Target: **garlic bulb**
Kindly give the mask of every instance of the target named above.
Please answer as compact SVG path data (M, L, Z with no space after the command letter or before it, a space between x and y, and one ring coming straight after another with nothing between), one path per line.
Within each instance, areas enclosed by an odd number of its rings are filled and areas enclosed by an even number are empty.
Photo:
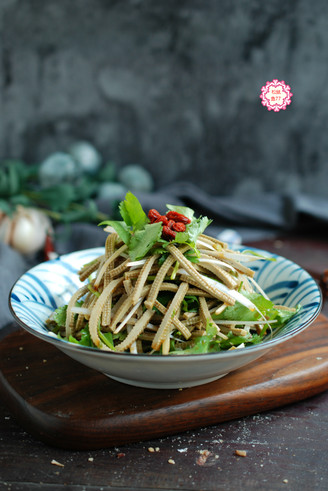
M20 206L18 206L13 216L9 217L3 214L0 217L0 241L4 242L11 246L22 254L30 254L38 251L44 246L47 235L52 229L50 220L43 212L33 208L27 208Z

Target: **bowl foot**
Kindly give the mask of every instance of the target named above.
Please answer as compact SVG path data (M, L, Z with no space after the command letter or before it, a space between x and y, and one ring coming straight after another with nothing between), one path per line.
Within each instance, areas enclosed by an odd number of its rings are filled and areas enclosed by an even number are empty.
M155 389L177 389L188 388L206 384L214 381L227 375L227 373L222 374L218 376L208 378L208 379L197 380L185 382L174 381L170 382L153 382L151 381L147 382L143 381L126 379L109 375L105 373L105 375L114 380L125 384L130 385L137 387Z

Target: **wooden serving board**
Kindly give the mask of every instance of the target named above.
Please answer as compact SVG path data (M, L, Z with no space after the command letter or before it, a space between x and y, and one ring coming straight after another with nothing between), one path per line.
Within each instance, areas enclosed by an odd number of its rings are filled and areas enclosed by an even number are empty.
M276 347L268 354L248 366L210 384L182 390L158 390L137 388L119 383L72 360L55 348L22 330L16 330L6 335L0 343L0 393L14 416L27 431L47 444L69 449L90 450L155 438L221 422L275 408L304 399L328 389L328 319L321 314L314 323L302 333L289 341Z

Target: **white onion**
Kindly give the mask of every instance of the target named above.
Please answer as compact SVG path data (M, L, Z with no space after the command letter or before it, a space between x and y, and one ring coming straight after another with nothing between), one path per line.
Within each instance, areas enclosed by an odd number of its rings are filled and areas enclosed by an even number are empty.
M43 212L36 209L18 206L17 209L12 218L7 216L3 217L0 226L0 240L8 244L18 251L23 254L28 254L35 253L43 247L48 233L51 232L51 223L48 217Z

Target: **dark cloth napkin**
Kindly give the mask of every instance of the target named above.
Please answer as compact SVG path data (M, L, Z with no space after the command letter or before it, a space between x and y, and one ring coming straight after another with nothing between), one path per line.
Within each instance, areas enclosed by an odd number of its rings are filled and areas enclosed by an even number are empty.
M182 205L192 207L197 215L205 215L214 220L208 230L209 234L216 236L228 228L236 230L241 236L242 241L250 241L268 237L272 238L283 233L308 234L316 235L328 240L328 199L319 197L299 194L294 196L286 196L268 193L249 197L211 196L189 182L177 182L154 193L135 193L146 211L153 207L164 214L166 204ZM23 272L44 259L41 253L31 257L23 256L6 245L0 242L0 264L2 273L0 287L0 328L13 320L8 307L8 298L11 287ZM55 242L56 252L60 254L104 245L106 235L101 227L85 223L73 223L75 224L57 226L55 230ZM111 217L113 210L106 200L98 201L99 209Z

